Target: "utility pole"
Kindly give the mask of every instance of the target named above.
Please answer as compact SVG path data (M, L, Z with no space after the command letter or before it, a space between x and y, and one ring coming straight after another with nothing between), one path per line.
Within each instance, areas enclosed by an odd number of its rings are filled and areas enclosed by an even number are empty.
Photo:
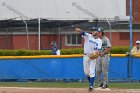
M133 44L132 39L133 38L132 33L133 20L132 13L132 0L130 0L130 52L128 66L128 77L131 82L132 76L132 58L131 53L132 47L133 45L131 44Z

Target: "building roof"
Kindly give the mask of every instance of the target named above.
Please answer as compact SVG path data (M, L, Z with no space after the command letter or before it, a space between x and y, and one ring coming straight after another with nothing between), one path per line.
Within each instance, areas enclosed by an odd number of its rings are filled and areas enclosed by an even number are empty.
M81 1L77 0L0 0L0 12L1 10L0 20L5 20L10 19L21 20L20 16L21 17L25 20L30 20L40 18L44 19L48 19L53 20L53 19L58 20L77 20L84 19L84 20L88 19L92 19L96 17L101 18L109 18L107 19L113 18L116 16L126 16L126 0L79 0Z

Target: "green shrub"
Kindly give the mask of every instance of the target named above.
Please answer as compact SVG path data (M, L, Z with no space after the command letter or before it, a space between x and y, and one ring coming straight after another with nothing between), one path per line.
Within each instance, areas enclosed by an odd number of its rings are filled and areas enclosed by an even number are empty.
M42 51L34 50L0 50L0 56L27 56L40 55L50 55L51 53L51 51L49 50L40 50Z
M40 50L42 51L34 50L0 50L0 56L26 56L41 55L51 55L51 50ZM61 55L65 55L78 54L83 54L84 52L83 48L76 48L72 49L62 49L60 50L61 54ZM109 52L112 54L126 54L124 53L129 52L129 47L123 46L115 46L117 47L112 47L111 51Z
M128 46L116 46L112 47L112 48L110 52L112 54L127 54L125 53L130 51L128 50L130 50ZM75 49L62 49L61 51L61 55L72 54L83 54L84 52L83 48L79 48Z
M113 46L110 52L112 54L125 54L125 53L130 51L130 47L126 46L115 46L114 48Z
M61 55L74 54L83 54L84 52L83 48L77 48L75 49L64 49L60 50L61 54Z

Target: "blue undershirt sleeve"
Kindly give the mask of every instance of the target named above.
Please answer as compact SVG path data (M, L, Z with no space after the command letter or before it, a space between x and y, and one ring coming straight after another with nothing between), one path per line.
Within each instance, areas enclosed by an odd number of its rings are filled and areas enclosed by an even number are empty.
M86 36L85 32L80 33L84 36L85 34Z

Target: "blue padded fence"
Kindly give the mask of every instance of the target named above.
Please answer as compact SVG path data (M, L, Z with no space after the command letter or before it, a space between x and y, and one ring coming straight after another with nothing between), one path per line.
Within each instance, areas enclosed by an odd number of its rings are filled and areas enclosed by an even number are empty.
M132 79L135 80L140 80L140 58L133 58L132 61Z
M123 80L128 78L128 75L127 70L128 72L127 64L128 58L126 57L111 57L109 68L109 79L123 79Z
M83 71L82 58L45 58L43 59L1 59L0 62L0 79L65 79L74 79L85 78Z
M44 58L22 59L0 59L0 79L84 79L86 78L84 74L83 67L82 57L79 57L75 58ZM119 79L125 80L123 79L128 79L128 58L126 57L111 57L111 59L109 69L109 79ZM139 74L140 68L140 58L133 58L132 71L132 79L135 80L140 80L140 72Z

